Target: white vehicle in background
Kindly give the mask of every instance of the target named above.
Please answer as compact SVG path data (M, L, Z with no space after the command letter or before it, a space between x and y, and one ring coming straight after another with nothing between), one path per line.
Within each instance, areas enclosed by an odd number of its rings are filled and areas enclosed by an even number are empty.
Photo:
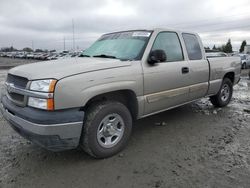
M56 60L57 59L57 55L56 54L52 54L46 59L49 60Z
M24 52L18 52L15 54L15 58L25 58L26 57L26 53Z
M27 54L26 57L28 59L33 59L34 58L34 54L31 52Z
M239 55L241 59L242 69L246 69L250 67L250 55L248 54L239 54Z
M34 53L34 57L32 58L37 59L38 59L44 54L40 53Z
M7 52L7 53L6 57L13 58L14 58L14 57L16 53L17 52Z

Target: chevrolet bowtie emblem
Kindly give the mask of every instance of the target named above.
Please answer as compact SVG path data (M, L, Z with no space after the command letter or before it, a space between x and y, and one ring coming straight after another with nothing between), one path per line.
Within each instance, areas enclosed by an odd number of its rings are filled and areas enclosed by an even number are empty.
M8 92L9 93L13 93L15 89L14 88L14 84L12 83L6 83L6 88Z

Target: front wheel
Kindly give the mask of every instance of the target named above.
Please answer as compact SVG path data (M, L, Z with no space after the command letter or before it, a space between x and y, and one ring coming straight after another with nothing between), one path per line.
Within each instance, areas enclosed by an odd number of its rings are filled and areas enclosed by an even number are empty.
M229 104L230 100L231 100L233 92L233 85L230 79L226 78L224 78L222 82L221 88L220 88L219 92L215 95L210 97L210 100L213 105L217 107L223 107Z
M85 122L83 126L82 137L80 145L84 150L86 152L92 156L96 158L106 158L114 155L123 149L126 145L129 139L132 129L132 118L130 113L126 106L118 102L112 101L106 101L102 102L93 105L87 110Z

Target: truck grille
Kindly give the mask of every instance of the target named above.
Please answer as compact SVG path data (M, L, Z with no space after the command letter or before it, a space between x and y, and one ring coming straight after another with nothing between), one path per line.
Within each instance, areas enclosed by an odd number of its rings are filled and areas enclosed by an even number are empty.
M6 82L10 84L14 84L14 86L22 89L25 89L27 85L28 81L28 79L23 77L17 76L10 74L8 74ZM17 93L8 91L8 87L7 90L7 97L13 102L17 105L20 106L24 106L25 104L25 96Z
M24 95L19 94L15 93L8 93L11 98L12 99L16 101L23 102L24 100Z
M14 84L15 86L20 88L25 89L28 82L28 79L23 77L13 75L9 74L8 74L7 78L7 82L10 83Z

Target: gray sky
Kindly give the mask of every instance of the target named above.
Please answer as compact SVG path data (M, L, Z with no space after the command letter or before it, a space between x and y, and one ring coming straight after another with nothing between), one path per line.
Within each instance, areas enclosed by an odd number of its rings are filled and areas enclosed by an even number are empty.
M102 34L106 32L110 32L119 30L136 29L159 27L174 28L188 30L197 32L201 35L204 45L212 47L213 44L220 45L224 43L231 38L234 49L237 50L244 39L250 44L250 0L244 0L177 0L173 1L167 0L155 0L151 1L135 0L22 0L0 0L0 47L8 46L12 45L18 48L31 47L33 42L34 48L51 49L63 50L63 39L65 36L66 45L66 49L72 49L72 19L74 19L76 44L81 49L86 48Z

